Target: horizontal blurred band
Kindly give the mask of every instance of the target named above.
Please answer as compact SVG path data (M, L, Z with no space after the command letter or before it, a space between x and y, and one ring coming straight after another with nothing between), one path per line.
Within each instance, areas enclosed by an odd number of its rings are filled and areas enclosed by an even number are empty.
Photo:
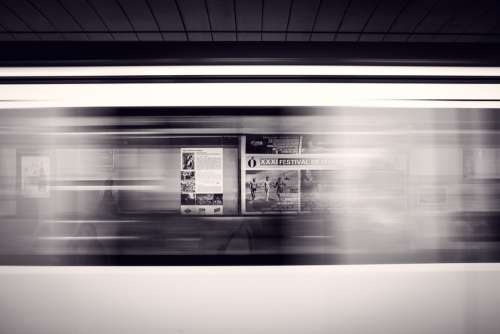
M419 107L434 108L500 108L500 84L449 84L437 83L431 85L424 83L274 83L157 83L89 84L28 84L0 85L0 108L41 108L64 107L110 107L169 106L174 107L185 106L244 106L248 107L263 106L312 106L401 107L415 108Z
M297 65L218 65L216 66L102 66L98 67L94 66L87 67L83 66L51 67L0 67L0 77L81 77L98 77L153 76L229 76L233 77L240 76L336 76L352 76L356 77L383 76L395 77L402 76L420 77L424 76L439 77L445 76L450 77L500 77L500 67L418 66L333 66L323 65L317 66Z

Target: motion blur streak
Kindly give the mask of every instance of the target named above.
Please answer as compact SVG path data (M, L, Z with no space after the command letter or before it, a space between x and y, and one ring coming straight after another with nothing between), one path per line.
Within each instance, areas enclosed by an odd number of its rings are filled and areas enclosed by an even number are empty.
M180 83L107 83L63 84L59 83L43 84L0 84L0 108L105 107L128 106L132 107L151 106L197 106L201 107L216 106L280 107L285 106L345 106L419 108L500 108L500 85L496 83L481 84L477 83L435 83L431 85L427 83L352 83L264 82Z
M325 263L486 262L499 260L500 232L497 224L500 169L500 117L495 109L297 108L190 108L70 108L1 110L0 118L0 253L5 261L13 256L50 256L94 255L100 258L129 255L154 256L185 255L232 255L289 256L287 261L308 264L308 259ZM182 196L194 174L181 174L181 149L200 148L221 148L223 192L216 201L224 207L217 215L197 216L181 214L181 205L190 199ZM285 186L266 196L263 186L266 175L281 188L276 172L242 172L242 140L272 134L276 141L285 136L289 146L297 138L301 150L282 157L311 157L329 166L301 170L298 178L295 169L284 169L282 176ZM282 200L290 201L298 196L300 207L283 209ZM251 174L259 185L252 191ZM281 208L277 212L263 211L273 206Z
M279 75L298 76L308 75L321 76L336 76L340 75L359 76L402 76L406 75L413 76L450 76L454 77L465 76L493 77L500 75L500 69L496 67L464 67L442 66L366 66L329 66L325 65L317 66L280 65L276 66L269 65L237 66L232 65L208 66L160 66L109 66L91 67L65 66L60 68L54 67L22 67L0 68L0 77L54 77L95 76L112 76L116 77L125 76L210 76L218 75L231 76L275 76Z

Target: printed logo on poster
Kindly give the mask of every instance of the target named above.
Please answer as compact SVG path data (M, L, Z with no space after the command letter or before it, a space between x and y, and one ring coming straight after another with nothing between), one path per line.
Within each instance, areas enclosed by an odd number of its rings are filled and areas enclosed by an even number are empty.
M253 156L248 160L247 165L249 166L247 167L254 168L255 168L257 164L257 162Z

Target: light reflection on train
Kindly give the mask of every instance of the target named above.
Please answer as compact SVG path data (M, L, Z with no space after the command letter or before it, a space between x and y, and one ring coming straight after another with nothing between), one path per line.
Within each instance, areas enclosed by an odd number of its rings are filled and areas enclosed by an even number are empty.
M201 108L185 110L180 108L64 109L2 110L0 117L0 251L2 255L188 255L329 255L326 262L335 263L498 261L500 230L497 223L500 170L500 118L495 110L475 109L279 108ZM187 157L185 162L182 153L193 151L199 155ZM220 188L208 194L212 181Z

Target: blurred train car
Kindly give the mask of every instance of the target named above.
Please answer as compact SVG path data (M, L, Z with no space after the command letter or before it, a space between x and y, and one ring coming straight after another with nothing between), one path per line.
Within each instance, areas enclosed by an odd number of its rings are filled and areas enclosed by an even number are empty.
M500 326L496 309L500 300L500 290L495 284L500 277L499 181L500 177L500 85L489 83L302 83L298 82L164 83L88 83L3 84L0 93L0 332L11 333L124 332L199 333L214 332L311 333L409 332L495 333ZM455 68L472 76L475 69ZM101 71L90 68L75 71Z

